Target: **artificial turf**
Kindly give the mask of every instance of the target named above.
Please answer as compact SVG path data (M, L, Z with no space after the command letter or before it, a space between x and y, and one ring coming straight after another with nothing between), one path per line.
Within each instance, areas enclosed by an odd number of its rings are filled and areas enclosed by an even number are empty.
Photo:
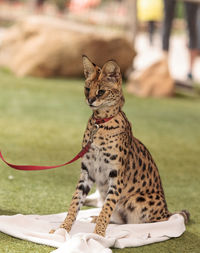
M179 238L160 243L137 248L113 249L114 253L126 253L130 252L141 253L200 253L200 247L200 144L200 99L196 97L177 96L169 99L139 99L125 92L126 103L123 109L132 123L134 135L140 139L150 150L157 163L161 176L168 204L170 211L186 209L191 212L191 219L187 227L187 231ZM83 88L84 80L54 79L48 80L32 78L17 78L4 71L0 71L0 149L7 160L17 164L37 164L52 165L62 163L70 159L80 150L83 133L89 116L91 112L84 101ZM67 210L80 173L80 161L65 167L48 171L26 172L13 170L0 161L0 215L11 215L19 213L28 214L46 214L63 212ZM53 248L17 239L1 233L0 238L0 252L10 253L33 252L51 252Z

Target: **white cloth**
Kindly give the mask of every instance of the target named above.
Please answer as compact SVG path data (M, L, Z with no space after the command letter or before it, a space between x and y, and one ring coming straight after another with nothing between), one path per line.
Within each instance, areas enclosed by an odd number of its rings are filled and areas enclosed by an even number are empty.
M105 238L97 235L93 233L95 224L91 223L91 216L98 215L101 209L99 208L94 208L92 209L80 211L76 221L73 226L69 235L64 229L58 228L66 216L66 213L47 215L25 215L19 214L11 216L0 216L0 231L15 237L41 244L52 246L57 248L59 248L51 252L58 253L111 253L112 251L110 247L120 248L129 247L135 247L162 241L164 241L173 237L179 237L185 230L184 220L182 216L178 214L172 215L168 221L144 224L126 224L122 225L112 224L108 225ZM58 229L54 234L49 234L50 229Z

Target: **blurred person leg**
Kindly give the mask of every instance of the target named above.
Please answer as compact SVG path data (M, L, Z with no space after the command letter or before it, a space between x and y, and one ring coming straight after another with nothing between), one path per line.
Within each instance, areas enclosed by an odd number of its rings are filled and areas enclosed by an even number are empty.
M200 55L200 4L198 5L197 20L197 43L198 55Z
M152 47L153 43L153 39L155 31L155 21L152 20L148 22L148 28L149 38L149 42Z
M188 46L189 48L190 60L189 71L187 76L190 81L191 79L192 81L193 77L192 73L195 60L198 54L197 45L197 19L198 3L190 2L185 2L185 9L187 24L189 40Z
M45 0L36 0L36 13L38 14L42 14L44 10L44 4Z
M174 16L175 7L176 5L176 1L174 0L165 0L163 1L164 5L164 17L163 21L162 38L162 48L166 56L168 55L169 48L169 44L171 29Z

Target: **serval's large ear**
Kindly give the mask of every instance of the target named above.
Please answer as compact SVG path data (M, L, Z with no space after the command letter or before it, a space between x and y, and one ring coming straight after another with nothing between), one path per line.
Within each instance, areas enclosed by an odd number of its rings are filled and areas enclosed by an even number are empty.
M83 64L84 70L84 74L86 79L91 76L95 73L96 73L95 65L96 67L96 65L90 61L90 60L86 55L82 55Z
M110 81L116 82L117 81L121 78L120 68L116 62L117 61L112 60L109 60L109 61L105 63L102 69L102 75L104 76Z

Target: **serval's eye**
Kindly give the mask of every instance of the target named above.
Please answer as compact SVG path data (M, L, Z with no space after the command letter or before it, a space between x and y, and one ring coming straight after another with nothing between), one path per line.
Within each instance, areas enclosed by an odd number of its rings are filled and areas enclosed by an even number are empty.
M99 90L97 94L98 97L102 96L105 92L105 90Z
M86 87L85 86L85 91L87 95L89 94L90 90L90 88Z

